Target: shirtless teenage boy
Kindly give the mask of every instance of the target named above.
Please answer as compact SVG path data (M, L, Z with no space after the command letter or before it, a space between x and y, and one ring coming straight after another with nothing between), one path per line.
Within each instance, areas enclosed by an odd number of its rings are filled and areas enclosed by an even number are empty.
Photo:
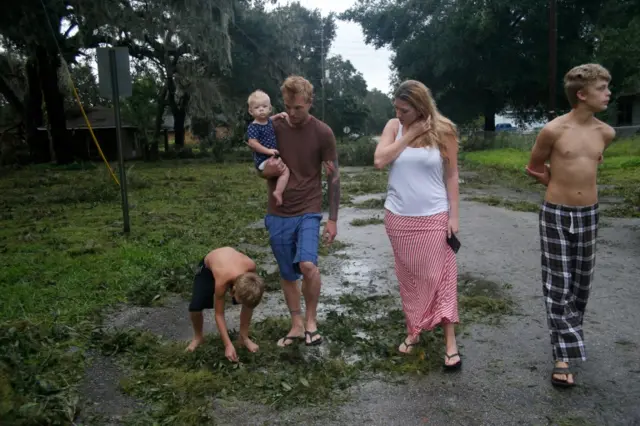
M192 298L189 307L190 317L194 331L194 338L186 350L193 351L204 341L203 330L203 309L215 309L215 320L220 336L225 347L225 356L231 361L237 362L238 358L235 348L229 337L224 315L225 303L225 295L228 290L233 299L233 303L242 305L240 316L240 345L246 347L249 351L256 352L259 346L249 339L249 327L253 310L261 301L265 287L263 280L256 272L256 263L245 255L230 247L222 247L211 251L200 262L198 271L194 278Z
M582 324L595 266L595 248L599 219L596 177L598 165L602 162L603 153L616 135L612 127L595 118L594 114L606 110L611 93L608 87L611 77L606 69L596 64L585 64L573 68L564 77L565 93L572 107L569 113L556 118L544 126L538 136L526 168L527 173L547 187L545 198L540 210L539 223L543 293L555 365L551 379L553 385L567 387L576 384L568 363L575 360L586 361L586 355Z

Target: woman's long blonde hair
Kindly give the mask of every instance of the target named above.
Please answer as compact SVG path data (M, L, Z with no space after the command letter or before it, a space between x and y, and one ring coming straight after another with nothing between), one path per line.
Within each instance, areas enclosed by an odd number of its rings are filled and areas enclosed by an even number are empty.
M419 118L429 121L429 129L423 134L418 137L415 144L418 147L437 146L444 160L448 160L446 142L443 136L450 135L457 137L457 128L453 122L438 111L430 90L421 82L414 80L406 80L399 85L394 94L394 98L407 102L418 112Z

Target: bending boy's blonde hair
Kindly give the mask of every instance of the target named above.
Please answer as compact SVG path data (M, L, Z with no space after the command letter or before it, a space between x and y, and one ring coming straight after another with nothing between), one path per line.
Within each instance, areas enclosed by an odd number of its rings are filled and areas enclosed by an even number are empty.
M240 275L235 279L234 284L235 295L244 306L253 309L261 302L265 289L264 280L259 275L249 272Z

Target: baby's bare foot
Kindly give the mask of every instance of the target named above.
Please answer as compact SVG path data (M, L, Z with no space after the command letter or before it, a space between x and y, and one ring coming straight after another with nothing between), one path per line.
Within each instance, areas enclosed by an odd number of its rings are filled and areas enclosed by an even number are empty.
M199 345L203 343L204 339L203 337L195 337L186 349L187 352L193 352Z
M273 194L276 201L276 205L279 206L281 206L283 202L282 199L282 194L277 192L274 192Z

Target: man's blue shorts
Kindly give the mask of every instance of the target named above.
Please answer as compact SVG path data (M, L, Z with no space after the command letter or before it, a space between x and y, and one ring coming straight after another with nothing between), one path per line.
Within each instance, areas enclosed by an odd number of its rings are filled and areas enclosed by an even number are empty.
M284 217L267 214L264 220L265 226L270 235L270 245L278 265L282 279L289 281L296 281L301 277L300 262L310 262L317 266L320 224L322 217L322 213L311 213L292 217Z

